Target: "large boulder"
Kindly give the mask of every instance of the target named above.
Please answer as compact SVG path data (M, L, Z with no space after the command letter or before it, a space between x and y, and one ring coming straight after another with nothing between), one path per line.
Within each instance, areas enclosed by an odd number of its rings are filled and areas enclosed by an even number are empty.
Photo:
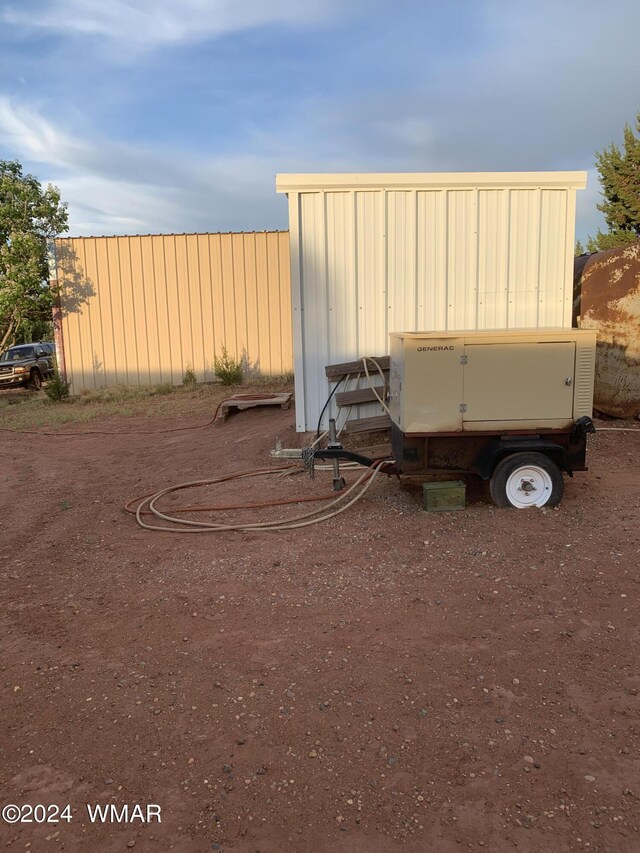
M595 409L605 414L621 418L640 418L640 241L627 246L576 258L574 303L575 319L579 328L596 330L598 334L594 405Z

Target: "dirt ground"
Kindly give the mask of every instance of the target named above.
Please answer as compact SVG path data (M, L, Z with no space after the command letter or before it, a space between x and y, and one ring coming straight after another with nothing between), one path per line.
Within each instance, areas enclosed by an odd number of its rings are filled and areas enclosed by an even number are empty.
M0 835L7 849L38 851L235 851L239 853L393 853L477 849L531 853L587 850L626 853L640 850L639 716L640 435L604 432L589 438L589 471L566 481L565 499L557 510L498 510L481 497L458 513L424 513L418 489L381 475L361 502L327 523L294 531L182 535L142 531L122 508L125 499L171 484L266 465L276 437L297 446L292 413L266 409L243 412L222 425L157 435L152 431L197 422L198 416L98 419L85 428L109 431L141 429L140 435L94 435L45 439L0 433L1 706L1 803L70 805L70 821L2 824ZM306 477L239 481L180 497L180 502L241 503L330 492L330 474L318 472L314 481ZM129 821L90 821L87 805L129 805ZM148 803L161 806L161 821L140 822ZM307 504L272 511L277 515L307 510ZM221 518L255 517L237 510ZM65 434L84 426L66 424Z

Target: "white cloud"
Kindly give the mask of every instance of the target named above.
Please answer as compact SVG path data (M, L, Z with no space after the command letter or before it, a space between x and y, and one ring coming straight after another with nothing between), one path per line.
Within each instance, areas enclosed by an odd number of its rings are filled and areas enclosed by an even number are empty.
M233 230L258 230L287 227L286 201L275 193L274 179L276 171L362 171L384 169L426 170L416 151L432 141L433 129L427 122L409 120L397 123L379 118L376 128L399 153L390 162L381 157L376 161L362 151L344 154L344 145L331 159L324 156L321 149L309 145L301 152L294 141L263 135L257 148L264 153L193 158L188 152L148 150L140 146L96 138L80 138L77 133L62 129L37 111L0 97L0 146L18 152L19 159L39 165L36 171L43 181L56 184L69 205L71 234L84 235ZM588 189L578 193L578 237L594 234L602 220L595 207L600 195L596 169L589 170ZM428 171L446 167L428 164ZM568 164L566 168L585 168L580 164ZM503 169L517 168L512 164L505 164Z
M273 24L312 25L331 17L339 7L337 0L210 0L100 0L37 0L27 4L9 6L0 17L5 23L49 30L66 34L71 33L102 37L140 48L147 48L198 41L249 28Z
M18 152L19 159L38 165L38 173L44 183L51 182L60 188L62 197L69 205L71 233L77 235L121 233L238 230L257 230L286 226L286 207L275 193L274 177L276 169L268 156L243 155L195 158L184 152L149 151L143 147L94 138L83 139L57 126L34 109L16 105L0 96L0 147Z
M386 57L387 64L394 61L407 69L406 87L380 85L380 89L315 104L309 115L316 150L331 156L336 152L352 152L353 171L383 170L432 171L589 170L588 189L577 194L577 233L582 237L594 233L603 220L595 206L600 199L597 172L593 167L596 152L621 136L624 122L632 122L639 107L637 82L640 78L640 53L637 49L637 34L640 28L640 4L629 4L627 0L611 0L606 8L594 0L540 0L532 4L485 0L480 35L464 50L454 48L434 65L400 53Z
M26 107L15 107L8 98L0 96L0 133L7 146L20 152L22 156L37 162L46 162L54 166L64 166L73 164L84 159L88 153L83 143L62 132L34 110Z
M129 183L117 182L94 175L67 175L55 180L61 189L63 199L69 203L70 221L70 234L81 236L113 234L133 234L154 231L173 231L175 226L175 209L169 198L164 198L161 188L151 188ZM150 221L156 227L150 228Z
M247 75L235 89L219 74L219 99L207 114L216 117L209 133L205 120L193 123L193 147L209 144L214 154L194 155L189 140L189 114L181 110L180 133L168 133L175 147L169 151L156 110L162 102L168 116L176 98L189 96L175 81L171 64L165 80L158 79L152 106L149 85L123 90L123 74L114 81L101 56L95 63L96 78L108 81L93 104L75 65L58 91L42 90L47 111L24 100L23 90L11 101L0 96L0 149L42 166L70 202L75 233L142 230L202 230L285 227L287 203L273 191L275 171L589 170L589 189L578 193L578 236L593 234L602 220L595 207L600 195L593 153L620 138L624 121L632 121L639 106L635 81L640 79L640 54L636 46L640 5L614 0L605 9L595 0L539 1L529 6L501 0L483 0L477 35L438 34L447 43L436 61L408 49L400 39L389 38L382 51L369 29L352 27L357 60L345 49L327 43L326 50L296 64L304 86L292 74L286 100L279 100L268 121L245 93L268 99L269 86L255 87L263 71L259 58L246 57ZM384 8L380 31L395 13L387 0L360 0L339 6L338 0L182 0L16 0L0 19L58 32L57 72L71 53L64 34L90 34L104 41L109 57L162 45L183 43L266 24L309 24L348 12L362 23L373 6ZM122 142L110 136L110 122L118 122L118 135L123 139L131 116L134 133L149 133L143 143ZM141 130L146 109L152 121L153 131ZM236 149L232 156L214 153L222 146ZM444 28L451 20L435 17L434 26ZM345 77L326 73L332 62ZM188 59L181 60L174 69L190 69ZM91 122L105 129L100 137L91 128ZM273 87L283 88L281 77L274 77ZM70 86L77 96L64 100Z
M64 130L45 117L35 108L16 103L0 95L0 137L8 148L19 151L21 157L59 169L83 172L97 175L120 182L130 182L141 185L150 184L172 186L184 177L184 169L177 165L178 158L163 157L161 153L147 148L105 139L82 139L76 131Z

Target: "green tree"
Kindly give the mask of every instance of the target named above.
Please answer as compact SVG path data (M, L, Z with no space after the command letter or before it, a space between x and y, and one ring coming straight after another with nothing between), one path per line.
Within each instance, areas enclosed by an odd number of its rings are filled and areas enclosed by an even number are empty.
M33 175L24 174L20 162L0 160L0 350L38 329L49 321L56 294L48 282L47 241L67 230L67 204L61 203L58 189L50 185L45 190Z
M595 237L589 237L587 248L591 252L623 246L640 239L640 137L635 135L633 129L627 124L624 129L624 147L622 152L615 144L596 154L596 162L600 175L603 199L597 208L603 213L609 232L603 233L599 228ZM640 134L640 111L636 117L636 129Z

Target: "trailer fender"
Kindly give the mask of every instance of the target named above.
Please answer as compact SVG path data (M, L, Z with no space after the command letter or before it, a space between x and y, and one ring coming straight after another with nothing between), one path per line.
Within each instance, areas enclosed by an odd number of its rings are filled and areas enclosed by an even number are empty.
M542 453L550 458L563 470L567 472L569 476L574 476L566 448L548 439L534 437L523 439L496 438L492 441L482 450L477 459L476 464L477 472L482 479L489 480L496 465L504 458L512 453L532 451Z

